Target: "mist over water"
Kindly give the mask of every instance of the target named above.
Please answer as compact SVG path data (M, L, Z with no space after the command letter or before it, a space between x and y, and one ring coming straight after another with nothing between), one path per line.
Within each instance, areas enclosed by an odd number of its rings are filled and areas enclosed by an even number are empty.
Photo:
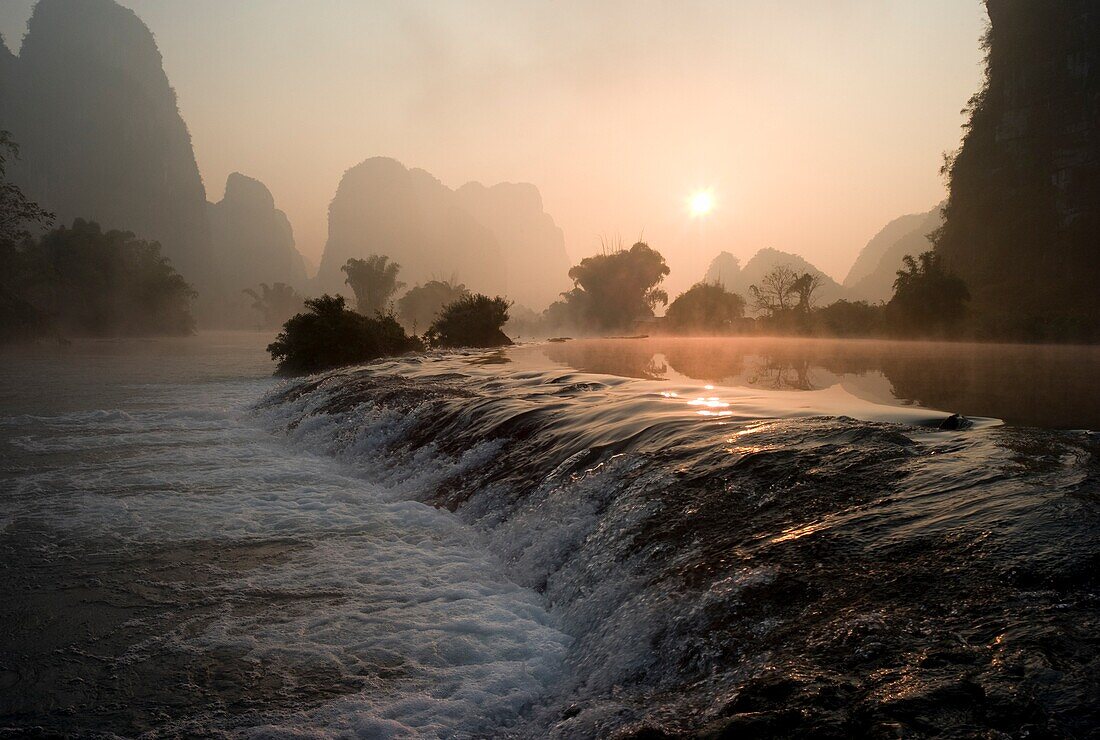
M892 345L795 343L783 340L607 340L413 356L288 382L271 380L260 334L218 334L178 340L87 342L6 354L2 361L3 553L0 657L0 726L68 733L289 735L587 737L650 729L848 736L899 726L922 732L943 724L983 732L1024 725L1055 737L1095 726L1097 596L1097 446L1092 433L1024 428L981 417L967 430L938 431L949 412L991 412L1000 396L960 382L949 407L927 408L887 361L904 359ZM965 378L1028 379L1020 348L971 348L955 352ZM908 356L912 367L935 370L938 348L932 344ZM983 352L999 369L976 373ZM1067 366L1085 362L1067 349Z

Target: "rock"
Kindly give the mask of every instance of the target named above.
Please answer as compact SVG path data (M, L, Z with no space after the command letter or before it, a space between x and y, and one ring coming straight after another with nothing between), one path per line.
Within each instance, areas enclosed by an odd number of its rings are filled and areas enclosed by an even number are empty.
M946 418L940 422L938 429L945 431L955 431L969 428L974 424L964 416L956 413Z

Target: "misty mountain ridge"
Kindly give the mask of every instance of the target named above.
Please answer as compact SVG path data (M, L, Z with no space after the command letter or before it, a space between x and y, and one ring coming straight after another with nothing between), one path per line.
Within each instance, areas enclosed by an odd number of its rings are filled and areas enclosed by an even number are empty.
M528 183L501 183L487 187L479 182L468 182L455 191L467 211L493 232L502 250L505 264L508 295L522 305L541 308L556 300L560 293L572 287L568 274L571 265L565 248L564 233L545 210L541 194L535 185Z
M893 293L893 286L898 270L902 269L904 255L916 256L933 248L928 236L942 225L942 203L927 212L902 216L888 223L861 251L842 285L847 292L849 300L864 300L872 303L889 301Z
M207 207L218 273L222 283L232 289L240 290L261 283L284 282L301 290L308 282L304 260L296 249L291 224L284 212L276 208L274 199L268 188L259 180L234 172L228 176L223 199L216 203L209 203Z
M705 275L706 282L720 284L749 300L751 285L758 283L767 272L780 265L788 265L798 273L806 272L821 277L821 286L815 295L815 304L823 306L840 299L873 303L888 302L893 294L893 283L906 255L916 256L933 248L927 236L942 225L942 203L927 212L903 215L890 221L864 246L841 284L799 255L771 248L759 249L743 267L739 258L727 251L720 252L711 262Z
M329 235L317 277L317 287L324 291L347 291L340 268L351 258L363 259L371 254L387 255L401 266L400 279L410 287L435 279L455 278L475 291L508 296L516 302L541 308L569 284L566 277L569 266L562 233L543 208L541 196L534 185L509 183L488 187L472 182L454 191L423 169L408 168L390 157L373 157L346 171L329 208Z
M741 267L739 259L728 252L722 252L713 259L705 275L705 280L710 283L719 282L728 290L750 300L750 286L758 284L765 275L776 267L783 265L789 266L798 273L807 273L817 276L821 279L821 284L815 295L815 304L826 305L844 296L844 290L835 280L799 255L771 248L762 248L756 252L750 260Z

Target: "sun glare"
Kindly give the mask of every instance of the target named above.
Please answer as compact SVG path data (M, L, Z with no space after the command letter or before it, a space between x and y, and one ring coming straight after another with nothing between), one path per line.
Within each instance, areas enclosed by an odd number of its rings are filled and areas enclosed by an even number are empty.
M689 200L691 213L694 216L702 216L711 212L714 206L714 199L713 192L709 190L704 190L693 194Z

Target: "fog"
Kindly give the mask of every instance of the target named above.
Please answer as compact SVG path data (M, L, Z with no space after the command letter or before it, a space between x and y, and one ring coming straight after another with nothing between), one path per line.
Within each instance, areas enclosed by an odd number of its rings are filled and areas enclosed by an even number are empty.
M328 208L344 171L377 154L429 171L452 189L468 182L531 182L541 190L546 210L563 230L571 262L597 251L601 238L644 239L662 251L672 269L666 285L673 295L700 278L712 256L725 249L745 262L761 247L797 253L841 281L862 245L896 215L926 211L944 198L944 185L937 172L942 152L958 147L963 105L979 85L984 10L979 2L790 2L686 3L566 2L376 3L123 0L153 31L189 130L209 200L219 201L228 176L237 170L263 181L293 225L297 247L315 270L326 242ZM7 0L0 8L0 32L16 52L33 0ZM685 203L691 191L713 187L717 208L706 220L690 220Z

